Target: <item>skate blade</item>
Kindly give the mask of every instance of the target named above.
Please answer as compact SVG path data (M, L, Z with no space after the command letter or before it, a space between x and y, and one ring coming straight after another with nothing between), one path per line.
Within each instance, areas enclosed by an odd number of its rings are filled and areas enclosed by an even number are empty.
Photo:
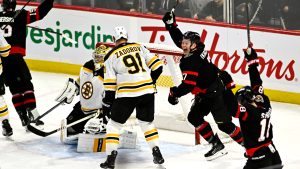
M223 156L229 153L224 149L222 150L221 150L214 155L209 157L205 157L207 161L211 161Z
M34 123L30 123L30 125L39 130L44 130L44 125L37 125ZM27 127L26 125L26 130L28 130Z

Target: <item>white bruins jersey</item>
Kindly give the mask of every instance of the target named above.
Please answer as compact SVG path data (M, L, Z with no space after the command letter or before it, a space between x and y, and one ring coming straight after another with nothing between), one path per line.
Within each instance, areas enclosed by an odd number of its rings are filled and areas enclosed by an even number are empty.
M0 55L3 57L7 57L9 54L11 47L11 45L9 45L3 36L3 34L2 36L0 32Z
M133 43L126 43L118 46L111 50L105 60L105 67L104 84L105 90L110 91L116 91L116 98L127 97L135 97L140 96L146 94L150 94L155 92L153 82L151 76L151 70L155 70L162 66L162 63L156 55L150 53L150 51L143 46L139 44Z
M79 80L80 90L80 99L81 107L84 112L88 112L93 111L96 109L98 109L102 108L102 99L104 95L103 76L103 66L100 70L94 71L95 66L93 60L89 60L91 61L86 62L82 68L81 68Z

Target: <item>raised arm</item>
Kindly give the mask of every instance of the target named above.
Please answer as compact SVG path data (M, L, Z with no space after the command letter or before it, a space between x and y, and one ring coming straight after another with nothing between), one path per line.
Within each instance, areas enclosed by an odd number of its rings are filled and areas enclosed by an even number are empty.
M181 43L183 35L181 31L177 28L178 24L177 26L175 15L174 12L168 12L164 15L163 19L162 19L165 24L166 29L168 30L173 41L176 45L177 47L181 48Z
M245 57L247 61L248 65L249 76L250 76L251 87L254 92L263 93L262 83L263 83L259 72L257 68L259 61L256 51L252 48L248 48L245 52L244 50Z
M28 10L27 24L29 24L36 21L43 19L53 7L54 0L44 0L36 9L29 11Z

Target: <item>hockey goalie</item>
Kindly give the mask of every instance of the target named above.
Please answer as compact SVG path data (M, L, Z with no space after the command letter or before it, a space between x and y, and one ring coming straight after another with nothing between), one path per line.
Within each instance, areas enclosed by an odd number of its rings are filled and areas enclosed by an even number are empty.
M82 137L95 137L97 135L104 138L106 131L106 125L108 121L109 117L109 110L103 108L102 104L102 100L104 92L103 83L104 69L103 64L104 60L104 56L108 53L110 49L106 46L98 42L92 56L94 58L86 62L81 68L79 78L76 80L69 78L66 83L65 86L56 99L59 102L64 101L69 104L73 101L75 95L79 95L79 101L74 105L73 109L66 119L62 120L61 140L63 143L70 144L77 143L78 136L83 133ZM91 114L96 114L95 116L79 123L66 128L65 126L80 120Z

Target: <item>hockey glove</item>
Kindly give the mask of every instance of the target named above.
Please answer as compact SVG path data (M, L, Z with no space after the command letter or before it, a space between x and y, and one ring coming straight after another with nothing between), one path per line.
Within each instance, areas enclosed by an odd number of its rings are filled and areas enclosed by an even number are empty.
M60 93L55 100L58 102L60 102L64 100L66 100L66 103L70 104L73 100L75 95L78 95L79 93L79 87L75 80L71 78L69 78L66 82L64 87L61 91Z
M236 87L234 82L230 74L226 71L220 71L219 76L223 83L227 90L228 89L232 89Z
M172 28L174 28L178 26L176 23L175 15L174 12L166 12L166 13L162 19L165 24L166 29L169 30Z
M168 102L173 105L174 105L178 104L179 100L177 99L179 98L174 95L175 91L176 93L177 88L178 87L174 87L170 88L170 90L168 98Z
M255 65L253 66L258 66L259 61L258 58L256 51L252 48L247 48L245 52L244 50L244 54L247 61L248 62L248 66Z

